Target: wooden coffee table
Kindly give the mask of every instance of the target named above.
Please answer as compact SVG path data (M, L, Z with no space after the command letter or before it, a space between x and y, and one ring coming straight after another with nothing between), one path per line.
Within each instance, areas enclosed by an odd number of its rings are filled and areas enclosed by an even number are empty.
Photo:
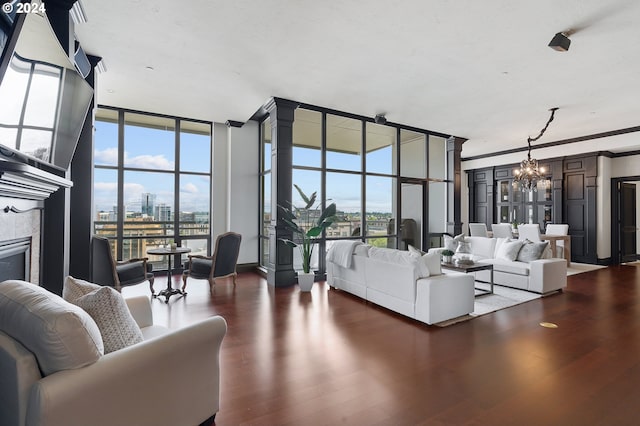
M442 262L441 266L446 269L467 273L475 272L485 270L490 270L490 288L491 289L487 290L475 287L475 291L480 292L474 296L477 297L489 294L493 294L494 290L493 269L493 264L477 263L468 264L450 263L446 263Z

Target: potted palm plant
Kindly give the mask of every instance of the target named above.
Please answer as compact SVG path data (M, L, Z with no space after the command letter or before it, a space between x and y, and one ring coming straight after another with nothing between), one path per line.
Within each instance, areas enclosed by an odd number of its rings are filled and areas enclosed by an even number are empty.
M320 211L320 203L316 204L317 193L315 192L308 197L301 189L301 188L294 184L295 188L298 192L305 204L304 207L297 207L292 204L289 208L279 205L278 207L282 215L282 220L287 228L292 232L292 239L279 239L290 247L297 247L301 252L303 272L298 272L298 283L302 291L310 291L314 281L314 274L310 269L310 264L316 237L320 236L325 229L335 222L336 207L335 203L331 203L324 210Z

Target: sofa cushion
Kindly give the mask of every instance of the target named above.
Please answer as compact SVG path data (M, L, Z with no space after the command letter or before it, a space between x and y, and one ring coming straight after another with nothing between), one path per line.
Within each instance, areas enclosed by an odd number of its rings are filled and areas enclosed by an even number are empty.
M42 373L46 375L62 370L79 368L96 362L105 351L99 329L94 320L83 310L41 287L24 281L9 280L0 283L0 329L23 345L35 355Z
M516 260L516 259L524 241L514 240L516 241L505 241L501 244L496 253L496 259L499 259L512 261Z
M353 254L356 256L360 256L367 257L369 256L369 250L371 246L363 243L355 246Z
M521 248L518 253L517 260L523 262L528 262L540 259L548 245L548 241L542 242L533 242L525 239Z
M82 296L72 302L87 312L97 324L104 343L104 353L106 354L143 341L144 337L138 325L129 310L126 303L121 294L111 287L100 287L100 288Z
M510 261L499 259L495 259L492 263L494 272L502 272L509 273L517 275L528 276L530 268L528 263L515 261Z
M415 260L409 252L401 250L387 248L371 247L369 251L369 258L391 263L405 265L415 265Z

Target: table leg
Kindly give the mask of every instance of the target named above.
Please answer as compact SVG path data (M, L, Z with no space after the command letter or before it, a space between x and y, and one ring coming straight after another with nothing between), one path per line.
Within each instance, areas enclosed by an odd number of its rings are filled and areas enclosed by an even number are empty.
M159 292L158 296L165 296L165 303L168 303L169 299L172 295L179 294L185 294L179 289L175 289L172 287L171 264L171 256L175 256L173 254L169 254L168 257L167 285L167 288Z

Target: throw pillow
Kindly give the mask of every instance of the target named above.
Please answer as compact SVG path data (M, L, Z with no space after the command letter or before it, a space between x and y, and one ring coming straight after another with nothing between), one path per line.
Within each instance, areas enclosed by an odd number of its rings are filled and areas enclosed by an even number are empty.
M64 283L63 288L62 296L64 300L71 302L91 292L102 288L102 286L72 277L73 276L67 276Z
M8 280L0 283L0 329L19 342L34 354L42 372L45 376L61 370L74 369L86 366L95 362L102 356L104 349L100 332L95 322L85 311L43 288L28 282L16 280Z
M444 248L455 252L458 246L459 242L464 240L464 234L461 234L454 237L445 234L443 237L444 243Z
M548 244L548 241L542 242L532 242L528 240L524 240L523 244L517 256L517 260L524 262L529 262L540 259Z
M427 265L420 253L420 251L414 248L414 251L408 250L417 272L417 278L425 278L430 276L431 274L430 270Z
M517 240L515 241L505 241L499 248L496 254L496 258L505 260L514 261L517 257L520 250L523 244L522 241Z
M422 256L426 253L418 249L411 245L408 245L408 251L413 254L415 255Z
M423 255L422 258L423 262L429 270L430 276L441 275L442 273L440 259L441 257L439 252L434 250L430 252Z
M73 303L79 306L87 312L97 324L104 343L104 353L106 354L143 341L143 336L141 331L130 312L122 295L114 289L110 287L100 287L100 288L82 296L74 301Z

